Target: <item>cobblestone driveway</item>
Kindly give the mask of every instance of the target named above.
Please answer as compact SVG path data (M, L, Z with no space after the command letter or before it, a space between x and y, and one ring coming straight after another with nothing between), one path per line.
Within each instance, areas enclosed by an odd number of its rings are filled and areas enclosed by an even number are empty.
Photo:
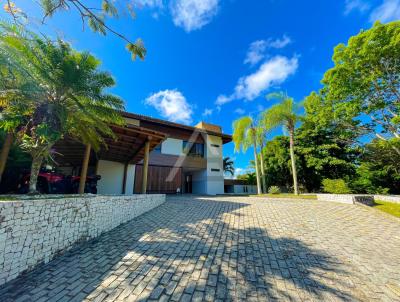
M244 197L178 197L170 198L166 204L102 236L71 251L0 289L0 301L83 301L119 301L170 300L175 301L260 300L325 300L400 301L400 221L368 208L359 206L311 201L275 201Z

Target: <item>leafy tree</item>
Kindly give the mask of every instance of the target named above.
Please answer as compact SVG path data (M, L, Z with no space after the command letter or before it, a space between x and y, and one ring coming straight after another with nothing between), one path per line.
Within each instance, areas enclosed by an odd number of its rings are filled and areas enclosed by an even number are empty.
M361 193L377 194L382 193L400 194L400 157L392 147L393 145L379 139L375 139L370 143L366 144L361 159L361 163L358 168L355 180L350 184L354 191ZM392 144L397 144L396 147L400 148L400 142L395 142Z
M357 143L358 133L347 127L341 123L338 123L332 118L333 114L332 110L329 106L325 106L325 101L321 95L313 92L304 101L305 114L302 119L302 124L296 131L296 152L303 170L303 183L309 192L320 190L322 178L335 179L343 178L348 179L354 176L360 151Z
M6 24L1 24L0 45L0 63L8 60L10 72L24 79L22 85L2 91L2 97L5 103L12 101L18 106L8 106L3 112L6 117L0 121L0 129L9 130L13 115L22 116L28 121L15 129L21 147L32 156L32 162L30 182L30 192L35 192L38 173L44 158L51 156L51 149L57 140L68 134L97 149L104 143L103 136L115 137L108 124L122 124L123 120L117 111L123 109L123 101L110 94L104 93L104 89L113 86L115 82L109 74L98 70L100 62L87 52L80 53L73 50L70 45L58 39L56 43L26 31L17 26L10 26Z
M120 4L124 1L120 1L104 0L98 1L99 5L88 5L85 1L77 0L39 0L38 2L43 13L42 23L44 23L46 19L51 17L58 12L65 11L71 11L77 13L81 18L82 22L82 26L84 29L86 22L92 30L102 35L109 33L113 34L126 43L126 49L131 53L133 60L137 57L143 60L147 52L141 39L138 39L134 42L130 40L127 36L117 31L110 26L108 18L118 18L120 14L126 11L133 17L135 16L131 2L127 1L125 6ZM21 21L29 18L30 16L29 12L25 12L14 2L7 0L7 2L4 6L4 10L10 15L16 24L21 24Z
M289 134L289 145L292 169L294 192L295 195L298 195L298 183L297 174L295 153L294 149L295 129L296 123L299 119L299 117L296 113L296 105L293 99L282 93L274 93L268 95L267 98L275 98L281 100L281 103L275 105L266 110L263 114L263 119L265 127L269 129L282 125L286 128Z
M231 157L226 157L224 158L223 159L223 169L225 173L229 173L233 176L235 171L234 166L234 162L229 158Z
M400 26L400 20L385 24L375 23L371 29L362 31L357 35L350 38L347 45L340 44L334 49L333 61L335 66L326 72L322 81L324 85L323 91L329 107L333 109L335 120L347 123L348 127L354 126L354 120L358 121L357 128L366 132L373 133L378 139L392 142L392 138L400 139ZM395 143L390 145L400 156L400 150Z
M238 152L241 148L245 153L249 147L253 145L254 158L255 162L257 185L257 190L258 194L261 194L260 171L258 162L257 157L257 127L255 121L249 116L245 116L233 122L233 140L235 147L235 151Z
M284 136L276 136L271 140L267 142L265 148L262 150L266 168L265 172L266 176L266 187L275 186L290 188L292 184L289 181L291 177L290 167L290 163L289 142L288 138Z
M239 175L238 174L237 179L244 180L245 180L248 185L256 185L257 183L257 178L255 173L249 173L245 174Z

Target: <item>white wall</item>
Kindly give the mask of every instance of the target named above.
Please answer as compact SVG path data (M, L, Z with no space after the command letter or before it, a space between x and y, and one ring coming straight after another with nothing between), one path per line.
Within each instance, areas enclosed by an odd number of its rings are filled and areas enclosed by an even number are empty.
M183 147L183 141L179 139L169 138L168 138L162 143L161 148L161 152L162 154L177 155L182 155Z
M253 194L257 193L257 187L254 185L234 185L234 193L239 194Z
M132 195L134 192L134 186L135 174L135 170L136 166L134 165L128 165L127 175L125 188L125 195Z
M101 176L97 186L98 194L111 194L118 195L122 193L124 172L124 164L117 162L103 160L99 160L97 170L97 174ZM128 167L126 183L126 195L130 195L133 194L133 190L135 173L135 165L129 165Z
M207 174L206 194L213 195L220 194L224 194L224 183L223 166L222 149L223 147L222 138L217 136L207 135L206 142L206 149L207 169L206 176ZM212 169L216 169L220 171L212 171ZM220 147L212 146L214 145L218 145Z

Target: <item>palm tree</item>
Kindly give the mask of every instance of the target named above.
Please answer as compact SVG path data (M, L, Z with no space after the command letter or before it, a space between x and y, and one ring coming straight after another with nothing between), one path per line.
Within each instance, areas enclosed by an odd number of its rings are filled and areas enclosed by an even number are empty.
M295 144L294 140L295 128L296 123L299 119L299 116L295 113L296 105L293 99L289 97L283 93L274 93L267 95L267 99L279 99L281 102L273 106L266 110L263 114L263 123L266 129L271 129L281 125L285 127L289 134L290 150L294 190L295 195L298 195L298 184L297 177L296 160L294 152L294 148Z
M0 63L8 60L10 72L24 79L23 85L1 91L4 98L8 100L13 99L18 106L9 111L24 116L26 120L23 125L15 128L17 138L22 148L32 156L31 174L29 188L30 193L36 192L37 177L43 160L51 156L51 150L56 141L66 135L71 135L86 144L90 148L98 149L103 142L104 136L115 137L108 124L122 124L123 120L118 111L124 108L122 100L110 94L104 93L104 89L111 87L116 83L108 73L97 70L100 63L96 58L86 52L80 53L72 49L70 45L61 40L54 42L23 30L21 27L1 23L0 28ZM9 118L0 124L0 128L7 128ZM6 111L7 115L13 116Z
M262 192L261 187L259 168L257 157L257 128L255 123L253 119L249 116L245 116L233 122L233 140L235 147L236 152L240 151L241 148L243 152L246 152L248 148L252 145L253 147L254 156L256 172L257 186L257 191L259 195Z
M259 124L257 128L257 142L260 147L260 158L261 176L263 192L267 194L268 189L266 185L265 164L263 151L266 142L266 138L267 130L265 126L264 128L263 122L263 118L259 119Z
M223 159L223 169L225 173L229 173L233 176L235 171L234 166L234 162L229 158L231 157L226 157L224 158Z

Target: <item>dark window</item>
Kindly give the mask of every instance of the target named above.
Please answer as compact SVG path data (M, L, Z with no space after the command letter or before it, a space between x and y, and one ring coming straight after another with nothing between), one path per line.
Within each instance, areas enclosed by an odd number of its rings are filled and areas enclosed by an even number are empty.
M221 170L219 169L211 168L211 171L214 172L218 172Z
M220 146L216 144L211 144L212 148L213 147L219 148Z
M204 157L204 144L198 143L193 143L186 141L184 141L183 144L183 153L187 154L188 156L199 157Z

